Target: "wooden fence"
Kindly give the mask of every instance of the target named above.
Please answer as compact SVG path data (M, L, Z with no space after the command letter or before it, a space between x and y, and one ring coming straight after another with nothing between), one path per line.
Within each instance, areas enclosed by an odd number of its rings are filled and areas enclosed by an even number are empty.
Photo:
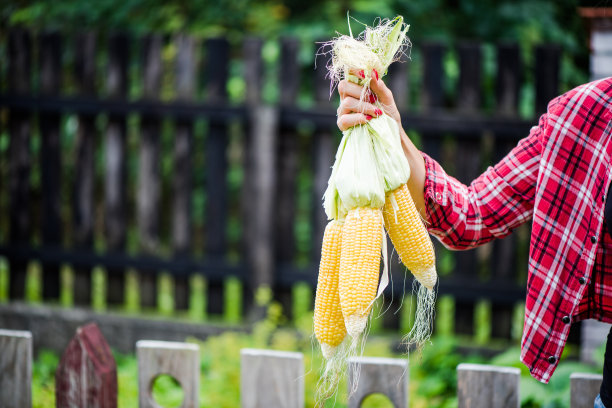
M125 305L126 284L139 292L135 308L157 307L160 284L170 282L173 310L200 308L198 315L223 313L228 277L244 286L245 305L251 305L256 288L270 287L291 315L292 289L300 282L314 288L322 233L326 222L321 203L339 137L335 124L335 105L325 73L325 61L303 63L301 43L288 37L274 45L252 37L235 46L222 38L202 40L183 35L170 38L155 34L137 38L124 33L62 35L56 32L34 33L12 28L0 48L4 65L0 103L3 130L0 137L0 253L9 261L10 299L24 299L27 272L33 263L42 269L42 301L51 303L60 297L63 267L72 270L74 305L92 305L92 276L101 271L106 283L102 305ZM388 77L407 130L427 153L440 161L451 174L466 183L506 153L537 123L537 115L544 112L547 101L559 93L560 47L545 45L535 48L527 63L516 44L485 45L469 42L449 50L437 43L418 44L413 50L413 63L393 64ZM511 237L474 251L452 253L437 245L441 300L439 316L458 332L485 339L511 337L513 316L522 310L526 274L528 226ZM393 284L386 296L397 306L412 282L398 263L393 261ZM206 291L204 306L189 303L194 290ZM476 327L474 314L489 320L496 315L491 329ZM532 101L528 119L519 115L519 100ZM389 312L385 326L407 328ZM206 284L188 285L193 277L203 277ZM456 63L457 70L442 68Z
M80 328L64 353L56 371L56 408L77 406L117 408L117 369L110 349L95 323ZM252 349L241 349L240 385L241 408L273 407L278 408L304 408L304 366L302 353ZM153 384L160 375L168 375L176 379L183 392L182 408L199 408L200 365L199 348L196 344L153 341L139 341L136 346L138 362L139 408L153 408L159 406L153 395ZM409 407L409 375L407 359L395 359L362 357L349 360L347 391L349 408L358 408L369 395L382 393L396 408ZM459 408L518 408L520 404L519 380L520 370L516 368L469 364L460 364L457 368L457 395ZM13 351L0 355L0 402L4 408L27 408L32 406L31 391L32 338L30 333L0 330L0 348ZM591 408L602 381L601 375L575 373L571 375L571 408Z

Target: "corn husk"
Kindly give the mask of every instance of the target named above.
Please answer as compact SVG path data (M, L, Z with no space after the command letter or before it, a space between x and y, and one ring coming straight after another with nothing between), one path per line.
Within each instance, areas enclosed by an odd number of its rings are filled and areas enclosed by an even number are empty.
M324 197L324 208L329 219L343 219L350 208L367 207L379 208L384 205L386 192L391 191L408 181L410 174L409 164L402 150L398 126L394 119L385 114L362 125L345 130L337 152L336 158ZM385 75L390 64L398 59L408 42L406 35L409 27L403 23L403 18L399 16L394 19L385 21L375 27L367 27L358 39L348 36L340 36L331 42L333 55L328 69L333 82L345 77L364 86L364 93L360 96L363 101L368 94L368 85L374 68L381 75ZM362 70L366 78L361 79L349 74L350 70Z

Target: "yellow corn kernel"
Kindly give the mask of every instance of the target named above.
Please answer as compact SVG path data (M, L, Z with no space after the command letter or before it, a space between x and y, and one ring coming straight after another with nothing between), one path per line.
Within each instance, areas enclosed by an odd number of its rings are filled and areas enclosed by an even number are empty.
M383 217L380 209L362 207L353 209L348 212L343 226L340 268L339 289L340 301L347 331L351 337L359 336L363 331L367 323L367 319L373 302L376 296L379 279L381 249L383 233Z
M314 317L314 329L315 335L321 346L322 354L327 360L334 355L336 348L343 340L346 334L346 330L341 310L338 290L340 255L342 232L342 225L339 221L332 220L327 225L324 233L315 302Z
M406 183L392 192L388 193L383 211L385 226L393 244L402 262L422 285L432 290L437 280L437 274L435 268L435 255L432 242L416 208Z

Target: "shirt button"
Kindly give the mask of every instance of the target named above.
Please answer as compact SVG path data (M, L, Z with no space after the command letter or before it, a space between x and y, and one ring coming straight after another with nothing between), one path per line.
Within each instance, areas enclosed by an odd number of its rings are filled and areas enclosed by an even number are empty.
M590 239L593 244L597 243L597 237L595 236L591 236L591 238Z
M568 324L569 324L571 320L569 316L564 316L562 319L563 323Z
M549 356L547 359L547 360L550 364L554 364L557 360L558 359L554 356Z
M586 279L583 275L582 277L581 277L578 279L580 284L585 284L587 280Z

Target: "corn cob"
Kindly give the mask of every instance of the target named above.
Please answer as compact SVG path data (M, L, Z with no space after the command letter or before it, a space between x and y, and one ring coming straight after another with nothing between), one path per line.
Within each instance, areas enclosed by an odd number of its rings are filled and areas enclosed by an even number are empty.
M393 244L402 262L411 272L420 283L428 289L433 289L437 279L437 274L435 268L435 255L432 242L420 217L406 184L405 184L386 195L386 200L383 211L385 226Z
M367 207L359 207L348 211L343 227L339 279L339 297L345 324L348 334L354 339L362 333L367 323L367 318L376 295L379 278L380 258L383 233L383 221L381 210Z
M339 275L340 252L342 233L342 223L333 219L327 225L324 233L315 302L314 317L314 329L315 335L320 344L323 355L327 360L335 354L336 348L343 340L346 334L346 330L340 306L338 285Z

